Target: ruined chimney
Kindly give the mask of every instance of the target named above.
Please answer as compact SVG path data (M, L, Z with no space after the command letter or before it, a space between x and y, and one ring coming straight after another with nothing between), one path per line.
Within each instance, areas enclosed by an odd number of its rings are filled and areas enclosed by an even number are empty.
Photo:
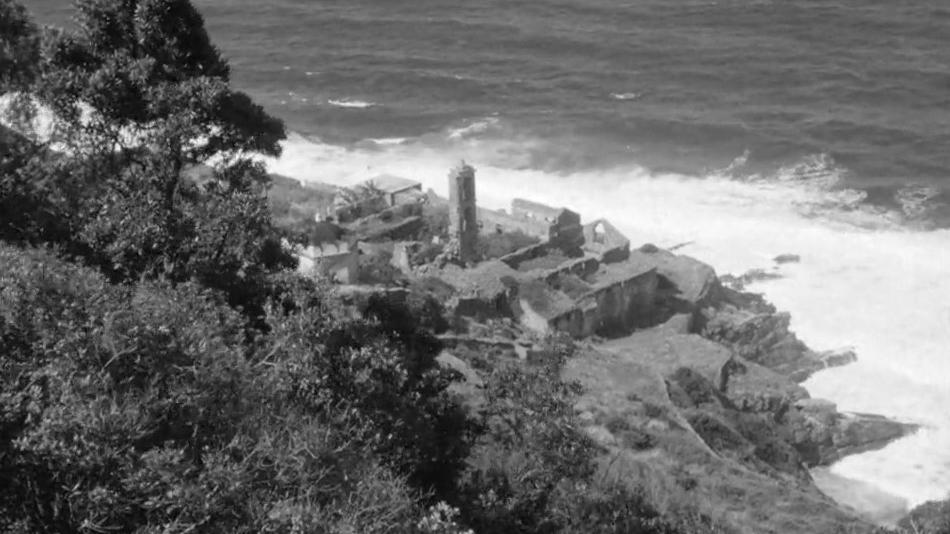
M452 169L449 175L450 226L451 238L456 242L458 249L458 260L463 264L476 261L476 247L478 236L475 190L475 169L462 161L460 165Z

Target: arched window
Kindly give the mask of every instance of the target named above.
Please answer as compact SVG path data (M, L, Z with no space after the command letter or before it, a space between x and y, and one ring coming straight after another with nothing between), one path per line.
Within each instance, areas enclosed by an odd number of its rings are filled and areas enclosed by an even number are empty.
M604 223L602 221L597 223L594 227L594 232L593 239L595 243L603 244L606 240L606 231Z

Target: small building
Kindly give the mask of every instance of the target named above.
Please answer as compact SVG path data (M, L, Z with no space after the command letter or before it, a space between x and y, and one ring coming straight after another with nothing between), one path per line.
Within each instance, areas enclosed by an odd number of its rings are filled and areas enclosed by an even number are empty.
M579 214L564 207L556 208L528 200L517 198L512 201L512 216L526 220L535 224L538 231L538 236L554 245L566 250L575 249L581 246L583 242L583 228L581 224L581 219Z
M516 197L512 202L512 214L514 215L548 223L554 223L558 221L564 212L570 212L565 208L557 208L533 201ZM577 217L579 222L579 215Z
M318 245L311 245L299 251L298 256L299 262L298 271L307 274L326 277L335 282L343 284L351 284L357 281L359 268L357 250L351 250L350 244L345 241L337 241Z
M422 183L393 175L383 174L364 182L364 186L380 191L383 195L388 206L391 207L400 204L416 202L422 202L426 197L422 190Z
M483 321L490 318L507 317L512 316L512 304L518 282L521 276L518 272L499 261L487 261L470 268L464 268L451 264L439 272L438 277L455 290L456 296L448 306L457 318L464 317L473 317Z
M630 255L630 240L606 219L599 219L583 226L584 243L583 250L596 256L604 263L614 263L626 260Z
M518 289L518 306L516 314L519 322L522 326L541 335L548 335L560 327L559 320L570 315L575 308L575 302L564 293L554 289L542 281L532 280L520 285Z

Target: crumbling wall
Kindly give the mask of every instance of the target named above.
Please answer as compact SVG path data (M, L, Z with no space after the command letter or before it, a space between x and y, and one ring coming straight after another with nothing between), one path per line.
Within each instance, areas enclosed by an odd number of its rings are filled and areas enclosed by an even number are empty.
M627 334L638 328L649 326L654 315L657 292L658 277L654 269L627 279L615 282L595 289L578 299L573 307L547 320L547 324L543 327L539 322L542 317L538 314L522 318L523 325L536 331L544 333L554 330L564 332L576 338L582 338L597 335L608 337L616 337Z
M618 263L627 260L630 256L630 241L615 227L608 220L600 219L583 226L583 232L584 242L583 249L588 252L599 256L603 263Z
M549 241L555 246L568 253L572 252L582 247L585 241L584 231L579 214L569 210L563 209L549 231Z
M549 249L547 242L538 244L522 248L498 259L513 269L518 269L521 264L536 258L546 255Z
M600 261L594 257L584 257L571 260L554 269L548 271L542 276L548 283L555 283L560 276L569 275L574 275L583 279L597 272L600 266Z
M633 277L598 288L578 300L578 307L585 310L584 324L587 329L593 330L585 335L597 334L606 337L614 337L626 334L637 328L649 326L655 314L657 291L659 280L656 270L650 270Z
M360 200L356 202L334 207L331 212L331 216L335 217L336 221L342 223L351 222L380 212L389 207L387 200L383 195L373 197Z
M500 230L503 232L512 232L519 231L527 235L537 237L545 241L549 239L550 233L550 224L546 222L512 216L505 212L486 209L483 208L478 210L478 217L482 232L491 232Z
M338 283L347 284L356 282L358 271L358 257L355 251L350 249L349 244L345 242L327 243L320 246L311 246L301 251L298 257L299 261L298 270L302 273L326 277Z

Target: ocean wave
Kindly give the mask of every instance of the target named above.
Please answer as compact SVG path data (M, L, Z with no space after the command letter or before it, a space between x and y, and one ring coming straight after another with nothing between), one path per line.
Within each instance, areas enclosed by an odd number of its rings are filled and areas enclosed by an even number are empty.
M365 109L379 105L373 102L344 98L342 99L330 99L326 102L331 106L343 108Z
M908 220L933 225L938 224L942 218L940 214L950 208L947 202L946 195L939 189L930 185L918 184L910 184L900 188L894 195L894 199Z
M457 140L484 133L499 126L501 120L497 117L487 117L470 122L464 126L454 128L450 128L447 135L448 139Z
M410 139L403 137L396 137L392 138L371 138L366 140L378 146L385 146L400 145L408 142Z
M611 93L610 95L612 99L623 101L629 101L638 100L643 97L643 93L639 92L626 92L622 93Z

